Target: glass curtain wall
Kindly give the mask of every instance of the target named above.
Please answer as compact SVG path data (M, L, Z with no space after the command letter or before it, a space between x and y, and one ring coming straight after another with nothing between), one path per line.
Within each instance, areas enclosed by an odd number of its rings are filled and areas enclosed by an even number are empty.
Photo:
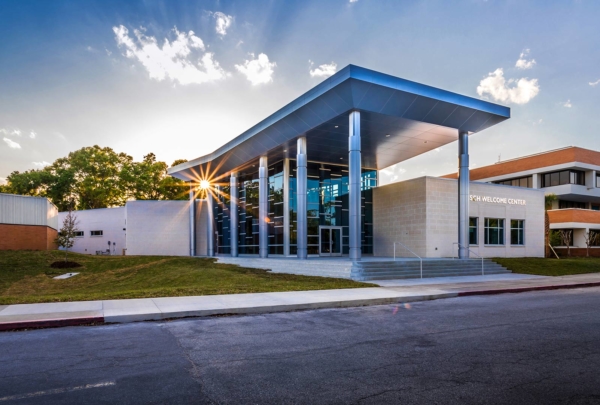
M231 246L230 243L230 196L229 192L230 190L229 186L217 186L215 190L214 203L213 209L215 222L216 242L215 250L217 254L229 254Z
M342 254L349 254L349 227L348 166L308 162L307 169L307 224L308 254L319 254L319 226L342 226ZM362 169L361 181L362 220L361 225L362 236L361 241L363 254L369 254L373 253L373 225L372 190L377 184L377 170ZM290 214L290 254L295 255L297 251L297 221L296 180L296 161L290 159L289 216Z
M283 160L272 165L268 169L269 194L268 225L269 254L284 254L284 200L283 177Z
M319 254L319 226L342 226L342 254L349 254L349 233L348 166L308 162L307 192L308 254ZM258 223L259 201L259 188L258 171L253 167L250 172L240 174L238 181L238 254L259 254L259 230ZM269 166L268 171L269 196L268 201L268 228L269 254L276 255L284 254L284 183L283 169L284 162L280 161ZM363 169L361 177L361 199L362 203L361 240L363 254L373 254L373 205L372 189L377 186L377 170ZM215 231L217 235L215 250L217 254L230 254L230 202L228 186L219 186L216 194L214 207ZM290 255L297 255L297 218L296 181L296 160L289 159L289 177Z
M248 173L241 174L238 180L238 250L238 254L259 254L259 227L258 223L259 201L259 187L258 170Z

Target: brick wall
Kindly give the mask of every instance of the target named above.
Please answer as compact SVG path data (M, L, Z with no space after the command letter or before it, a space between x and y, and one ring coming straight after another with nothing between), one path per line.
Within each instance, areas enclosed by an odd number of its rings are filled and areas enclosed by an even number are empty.
M57 235L56 230L46 226L26 225L0 224L0 250L50 250L56 248L54 241Z
M571 222L581 223L600 224L600 211L587 210L581 209L561 209L557 210L552 210L548 211L548 215L551 224Z
M586 163L596 165L600 165L600 152L576 147L571 147L563 149L549 152L533 156L526 157L470 170L470 180L474 181L487 178L541 168L556 165L574 162ZM457 178L457 173L441 176L447 178Z

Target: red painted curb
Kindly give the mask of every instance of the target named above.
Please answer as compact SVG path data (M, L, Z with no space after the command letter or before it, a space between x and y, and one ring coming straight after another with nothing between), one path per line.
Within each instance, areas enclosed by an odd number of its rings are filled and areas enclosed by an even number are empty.
M517 293L535 291L551 290L566 289L579 288L592 287L596 287L600 286L600 282L591 282L589 283L559 285L543 286L527 287L513 288L490 290L471 291L463 292L459 292L457 296L491 295L495 294L510 293Z
M57 327L74 326L87 325L95 323L104 323L104 317L87 317L83 318L55 319L25 321L11 322L0 323L0 331L18 330L25 329L50 328Z

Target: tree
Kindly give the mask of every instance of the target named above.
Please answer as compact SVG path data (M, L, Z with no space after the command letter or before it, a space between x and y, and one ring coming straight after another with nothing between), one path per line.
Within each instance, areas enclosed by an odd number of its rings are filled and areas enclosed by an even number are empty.
M57 159L54 163L42 169L23 172L13 171L7 178L7 184L0 187L0 192L47 197L62 211L112 207L124 205L129 199L187 199L188 186L184 181L168 176L166 163L158 161L153 153L147 154L141 162L134 162L132 157L124 153L117 153L109 147L102 148L96 145L91 147L85 147L71 153L66 157ZM186 161L178 160L173 163L178 164Z
M559 234L561 239L562 245L567 247L567 256L571 257L570 252L570 246L572 239L572 235L573 231L571 230L559 230Z
M550 256L549 248L548 247L550 243L550 223L549 219L548 210L552 209L553 202L557 200L557 196L552 193L545 195L545 231L544 236L546 257Z
M60 247L65 248L65 263L67 262L67 258L68 250L74 246L76 236L76 232L78 232L78 222L77 217L70 208L63 222L63 226L59 231L55 243Z
M593 231L588 230L584 235L586 246L586 256L589 257L590 247L590 246L594 246L598 244L599 241L600 243L600 233Z

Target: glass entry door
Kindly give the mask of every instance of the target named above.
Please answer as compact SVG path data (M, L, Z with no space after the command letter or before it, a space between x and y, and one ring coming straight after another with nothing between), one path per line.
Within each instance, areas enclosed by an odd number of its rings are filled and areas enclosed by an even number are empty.
M319 231L319 252L320 256L342 256L342 227L326 226L320 226Z

